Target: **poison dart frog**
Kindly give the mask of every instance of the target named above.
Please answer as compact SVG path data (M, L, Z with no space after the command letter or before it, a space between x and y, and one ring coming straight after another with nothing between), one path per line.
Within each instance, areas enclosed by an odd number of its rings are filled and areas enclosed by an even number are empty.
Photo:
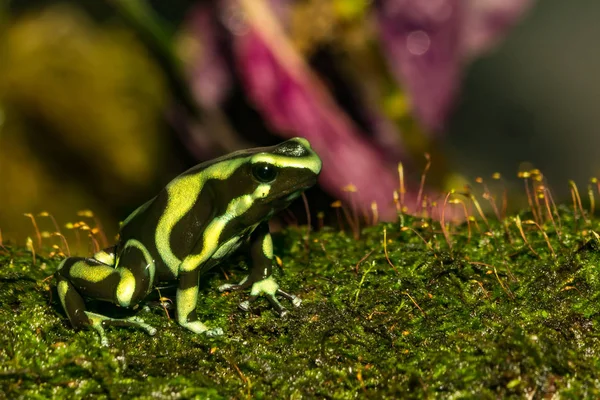
M240 303L240 308L248 310L251 301L263 295L282 316L286 311L275 296L280 295L298 306L302 302L299 298L280 289L272 276L273 245L267 221L277 212L285 208L304 191L315 184L321 169L321 160L305 138L293 138L278 145L239 151L195 166L175 178L155 197L138 208L124 220L120 228L118 243L89 257L70 257L62 261L57 272L57 290L61 303L74 329L90 326L99 333L103 346L108 344L104 331L104 326L137 326L153 336L157 330L136 316L119 319L87 311L84 299L88 298L111 302L124 308L136 308L158 283L176 282L176 319L180 325L195 333L212 336L223 334L222 328L209 328L198 319L196 308L199 292L199 280L202 274L221 263L244 243L248 244L251 267L249 274L237 284L225 284L219 287L219 291L232 291L250 288L250 298Z

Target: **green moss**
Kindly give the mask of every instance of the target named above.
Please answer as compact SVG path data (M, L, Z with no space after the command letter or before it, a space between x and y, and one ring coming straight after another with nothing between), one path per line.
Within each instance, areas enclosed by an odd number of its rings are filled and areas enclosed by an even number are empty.
M56 270L59 260L38 260L34 267L30 254L20 248L0 253L0 320L4 321L0 343L0 391L11 397L42 398L76 396L163 398L355 398L357 393L379 398L414 397L488 398L533 396L542 397L557 393L566 398L600 397L600 342L596 327L600 317L600 245L591 231L598 227L598 220L588 227L563 210L560 242L550 223L544 226L556 257L551 252L541 232L531 225L522 226L537 257L523 241L515 224L508 225L509 239L503 226L494 222L488 235L473 229L470 241L466 226L451 226L451 250L437 224L423 228L421 221L405 217L404 223L422 236L391 223L365 228L360 240L330 229L311 234L307 247L303 239L306 230L291 228L275 238L275 250L284 263L275 273L281 286L304 299L301 307L291 310L286 318L278 318L264 299L254 304L252 313L246 314L236 308L246 293L221 294L215 289L225 280L219 270L206 277L198 308L202 321L225 328L225 336L214 338L194 335L167 318L165 310L157 305L138 314L160 331L154 338L134 329L108 329L110 348L102 348L94 331L72 331L51 289L52 280L43 281ZM234 281L244 276L244 262L229 272ZM382 245L384 227L387 231L389 263Z

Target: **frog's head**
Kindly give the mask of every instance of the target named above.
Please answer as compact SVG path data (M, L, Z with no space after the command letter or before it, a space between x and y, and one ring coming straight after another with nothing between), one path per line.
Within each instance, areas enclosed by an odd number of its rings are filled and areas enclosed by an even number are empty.
M220 187L220 197L231 213L237 217L239 222L243 224L253 224L268 218L275 213L285 208L304 191L316 183L322 164L319 156L315 153L306 139L300 138L294 138L275 146L251 149L236 153L230 156L233 163L239 163L235 171Z
M277 211L286 207L291 201L300 196L302 192L315 184L321 169L322 164L320 158L312 149L309 142L302 138L295 138L275 146L263 149L250 157L248 172L255 186L254 196L257 203L268 204Z

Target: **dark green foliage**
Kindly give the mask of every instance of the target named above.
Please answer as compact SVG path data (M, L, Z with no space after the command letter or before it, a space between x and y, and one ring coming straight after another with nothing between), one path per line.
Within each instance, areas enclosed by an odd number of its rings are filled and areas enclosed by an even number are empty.
M302 297L304 303L281 320L264 300L257 302L249 315L236 309L242 293L222 295L215 288L225 280L218 269L203 283L198 315L212 327L223 326L226 335L215 339L194 335L167 318L162 307L154 306L137 314L160 330L155 338L131 329L108 329L110 348L102 348L95 332L71 330L55 296L50 297L51 280L42 281L57 268L58 260L38 260L34 267L29 253L19 249L0 250L0 319L4 324L0 338L0 392L9 398L85 397L202 398L355 398L357 394L375 398L449 398L548 397L556 393L566 398L596 398L600 396L600 341L597 327L600 315L600 244L592 231L598 226L586 226L563 212L561 242L549 223L545 228L557 257L553 258L541 232L531 225L523 225L529 242L539 257L524 243L514 222L508 226L510 241L498 222L488 235L474 230L469 242L466 226L451 227L451 250L440 230L405 217L404 225L413 228L431 245L427 246L412 230L401 230L400 224L383 224L365 229L357 242L349 235L328 229L312 234L306 246L304 229L290 229L275 238L275 250L284 262L276 274L281 287ZM386 259L382 243L384 227L387 232L387 248L392 267ZM242 262L229 278L235 281L244 275Z

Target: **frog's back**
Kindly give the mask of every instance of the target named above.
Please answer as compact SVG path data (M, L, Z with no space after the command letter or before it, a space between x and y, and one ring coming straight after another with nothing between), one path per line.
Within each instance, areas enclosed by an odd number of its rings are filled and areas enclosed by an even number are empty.
M322 164L306 140L297 138L275 146L239 151L195 166L174 179L153 199L139 208L126 219L121 230L120 246L126 249L128 241L135 240L146 248L155 261L157 274L160 280L177 278L181 269L204 271L210 267L209 262L227 257L263 222L272 216L276 211L284 208L306 188L314 185Z
M216 214L224 211L215 198L213 187L219 180L219 174L223 174L222 168L215 170L218 159L196 166L175 178L155 197L137 209L123 222L120 232L120 243L123 247L131 238L144 245L155 261L158 281L171 280L177 277L179 264L202 239L202 235L206 228L213 220Z

